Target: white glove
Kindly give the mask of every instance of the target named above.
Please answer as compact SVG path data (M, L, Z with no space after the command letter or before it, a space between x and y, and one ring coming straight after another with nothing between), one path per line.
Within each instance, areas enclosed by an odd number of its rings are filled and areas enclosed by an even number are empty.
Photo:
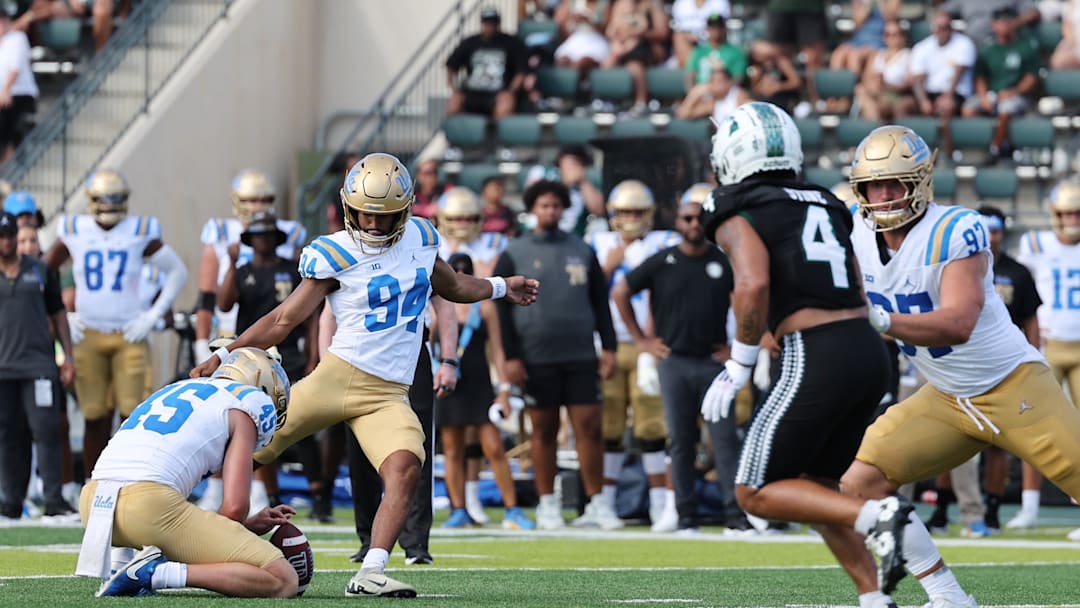
M72 344L78 344L82 342L85 336L85 324L78 312L70 312L66 314L68 322L70 337Z
M753 368L741 364L730 358L725 364L725 370L718 374L714 379L703 399L700 411L707 422L717 422L729 415L734 398L740 389L749 381Z
M884 308L879 305L870 304L868 307L868 319L873 328L880 333L887 333L891 326L891 319L890 315Z
M194 361L196 365L200 364L210 358L213 354L209 346L209 340L205 339L198 339L194 341L193 347Z
M151 332L159 317L154 310L149 310L144 312L124 326L123 333L124 338L127 342L134 343L143 341Z
M763 349L758 352L757 361L754 368L753 375L753 383L759 390L764 391L768 390L772 384L771 367L772 359L771 352L767 349Z
M660 396L660 384L656 359L650 352L641 352L637 358L636 379L637 386L645 395L654 396Z

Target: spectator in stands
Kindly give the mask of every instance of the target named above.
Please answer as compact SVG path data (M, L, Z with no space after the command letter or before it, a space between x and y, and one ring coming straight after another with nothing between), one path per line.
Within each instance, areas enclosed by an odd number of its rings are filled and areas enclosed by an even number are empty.
M814 81L816 72L824 63L828 32L825 11L825 0L768 0L766 5L767 23L766 39L779 46L782 52L790 57L794 57L800 51L805 59L805 77L810 103L817 105L818 98Z
M515 269L526 269L544 285L544 298L526 315L497 303L506 362L505 375L509 382L523 387L536 403L527 409L532 426L531 449L535 482L540 501L536 511L537 526L542 529L555 529L565 526L555 488L557 436L560 424L560 408L564 406L573 429L582 482L589 501L584 513L573 524L611 529L623 524L602 498L602 417L600 380L610 378L615 370L616 339L609 310L607 281L593 251L581 239L560 229L562 215L571 205L570 191L564 184L542 179L526 189L523 198L527 209L538 219L534 231L513 240L497 261L494 275L512 276ZM593 332L600 334L601 353L598 361Z
M14 2L5 2L0 5L0 162L6 162L12 155L16 146L20 143L27 129L27 119L36 112L36 101L39 94L39 90L30 65L30 43L25 33L14 28L12 20L16 7Z
M833 50L830 59L830 68L836 70L848 70L862 76L864 67L876 54L887 46L884 34L886 21L898 18L901 0L852 0L852 17L855 23L855 28L850 38Z
M798 100L803 80L791 59L780 51L778 46L770 42L759 40L751 44L749 58L750 64L746 70L751 94L757 100L772 103L790 112Z
M1042 17L1034 0L946 0L938 10L961 19L965 22L965 34L971 38L981 50L996 40L996 29L991 22L997 19L993 16L1001 9L1012 9L1012 17L1008 18L1006 25L1013 33L1016 38L1028 39L1026 28L1036 26Z
M92 32L96 49L100 50L105 46L112 34L114 16L125 17L131 12L131 0L34 0L30 8L20 19L20 27L25 31L28 26L35 21L53 18L83 18L89 15L92 19Z
M1008 156L1010 147L1006 140L1008 133L1008 125L1012 116L1024 114L1032 105L1032 97L1040 83L1038 73L1040 61L1037 50L1026 40L1019 39L1014 25L1016 10L1006 6L994 12L992 22L996 41L979 52L975 70L975 95L966 100L963 109L963 116L969 117L981 114L997 116L997 122L990 148L991 155L997 157Z
M23 191L17 191L9 194L4 200L3 211L16 216L19 227L28 226L39 228L45 225L44 216L37 207L34 198L29 192Z
M606 217L605 199L603 194L588 178L587 169L591 162L591 158L586 148L580 145L569 145L560 150L556 163L558 171L558 180L569 189L570 205L560 216L559 229L583 237L591 217L600 218Z
M517 223L516 214L504 204L503 199L505 195L505 178L500 175L494 175L484 179L481 186L480 195L483 205L483 220L481 232L489 232L500 233L510 237L515 236L517 232Z
M973 94L973 74L977 56L976 48L972 40L962 33L953 31L951 17L943 11L937 11L932 20L932 35L914 45L911 55L911 82L919 113L925 116L936 116L942 120L943 146L947 151L952 149L948 128L950 119L959 112L965 100Z
M416 174L417 187L415 201L411 208L412 215L428 218L434 222L437 215L437 205L439 197L447 190L447 186L439 183L438 162L433 158L420 161Z
M631 73L633 84L634 105L631 112L638 114L642 113L647 109L648 93L645 75L646 68L653 63L652 45L649 34L659 22L667 22L666 14L651 0L614 0L605 34L609 44L609 54L600 66L604 68L621 66Z
M887 47L877 52L864 73L860 83L856 87L856 96L862 117L874 120L886 120L903 117L915 113L916 105L910 82L911 49L907 46L907 36L898 20L890 20L885 23L884 34Z
M750 94L736 83L733 77L724 66L717 61L711 69L710 81L706 84L698 85L689 91L686 97L676 110L676 117L688 119L702 118L711 116L717 125L730 115L740 105L754 100Z
M517 93L522 87L526 69L526 55L524 47L519 38L500 31L500 15L495 8L484 8L480 13L481 33L466 38L456 47L447 60L448 84L453 92L447 108L447 116L465 112L500 118L514 113ZM459 73L464 68L468 74L459 86Z
M716 13L709 16L707 22L708 38L694 48L686 64L686 91L691 91L695 86L709 83L713 67L718 61L737 83L741 84L746 77L748 58L746 52L740 47L730 44L727 40L726 20L723 15Z
M1050 70L1080 69L1080 0L1068 0L1063 3L1062 26L1062 38L1055 49L1049 60Z
M607 59L611 51L609 42L603 33L608 19L608 3L591 0L564 0L556 12L556 19L565 37L562 43L556 48L554 56L557 65L564 67L572 67L578 70L579 82L584 81L588 73Z
M729 0L675 0L671 7L672 23L672 43L674 54L674 60L679 68L685 67L694 48L700 43L705 42L708 38L707 30L709 18L713 15L719 15L724 18L729 17L731 12Z

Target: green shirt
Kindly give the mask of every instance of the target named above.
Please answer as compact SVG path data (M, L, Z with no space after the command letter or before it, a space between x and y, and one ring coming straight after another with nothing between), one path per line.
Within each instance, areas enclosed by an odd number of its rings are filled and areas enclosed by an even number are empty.
M723 63L736 82L740 82L745 78L748 62L746 53L740 48L729 43L725 43L718 47L714 47L708 42L697 44L687 62L686 71L695 74L696 84L703 84L709 82L712 70L712 60L718 60Z
M824 12L825 8L825 0L768 0L766 7L768 12Z
M1039 64L1039 57L1037 52L1026 40L1018 39L1006 45L1002 45L996 42L985 48L979 54L976 62L975 71L976 77L982 77L986 79L989 90L994 91L1015 87L1025 74L1038 74Z

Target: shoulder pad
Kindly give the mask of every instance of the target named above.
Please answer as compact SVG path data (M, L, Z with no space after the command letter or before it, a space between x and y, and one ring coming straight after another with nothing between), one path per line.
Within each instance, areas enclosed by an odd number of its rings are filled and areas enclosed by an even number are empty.
M438 232L430 220L426 218L413 216L409 220L410 224L419 232L421 244L422 247L437 247L440 242L440 237Z
M989 250L989 241L988 232L981 220L981 216L973 210L963 207L955 206L947 208L937 219L930 230L924 263L926 265L934 265L970 256L984 250Z
M318 237L302 250L299 266L299 273L304 278L321 279L335 277L357 263L356 257L346 247L339 243L331 235Z
M225 220L221 218L212 218L207 221L202 230L200 237L201 242L208 245L223 244L227 244L228 240L228 233Z

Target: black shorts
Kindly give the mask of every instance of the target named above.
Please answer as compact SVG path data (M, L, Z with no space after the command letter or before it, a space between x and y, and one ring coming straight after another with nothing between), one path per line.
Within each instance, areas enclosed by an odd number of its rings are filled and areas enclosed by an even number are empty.
M26 134L29 126L26 122L26 117L31 116L36 112L36 99L30 96L19 95L12 97L12 105L0 111L0 148L9 144L18 145Z
M825 14L823 10L806 12L802 11L770 11L767 15L767 40L781 44L792 44L799 48L818 43L823 43L827 40L828 32Z
M759 488L773 481L798 477L803 474L819 478L838 480L853 461L865 430L890 380L890 366L884 341L865 319L851 319L822 325L787 335L782 339L781 374L768 396L753 417L745 439L736 477L736 484Z
M567 405L579 405L600 404L602 400L601 382L598 373L598 364L596 360L580 362L526 365L526 372L528 376L526 383L526 392L535 399L537 408L549 408Z
M494 111L496 94L479 92L465 91L464 96L464 112L471 114L493 115Z

